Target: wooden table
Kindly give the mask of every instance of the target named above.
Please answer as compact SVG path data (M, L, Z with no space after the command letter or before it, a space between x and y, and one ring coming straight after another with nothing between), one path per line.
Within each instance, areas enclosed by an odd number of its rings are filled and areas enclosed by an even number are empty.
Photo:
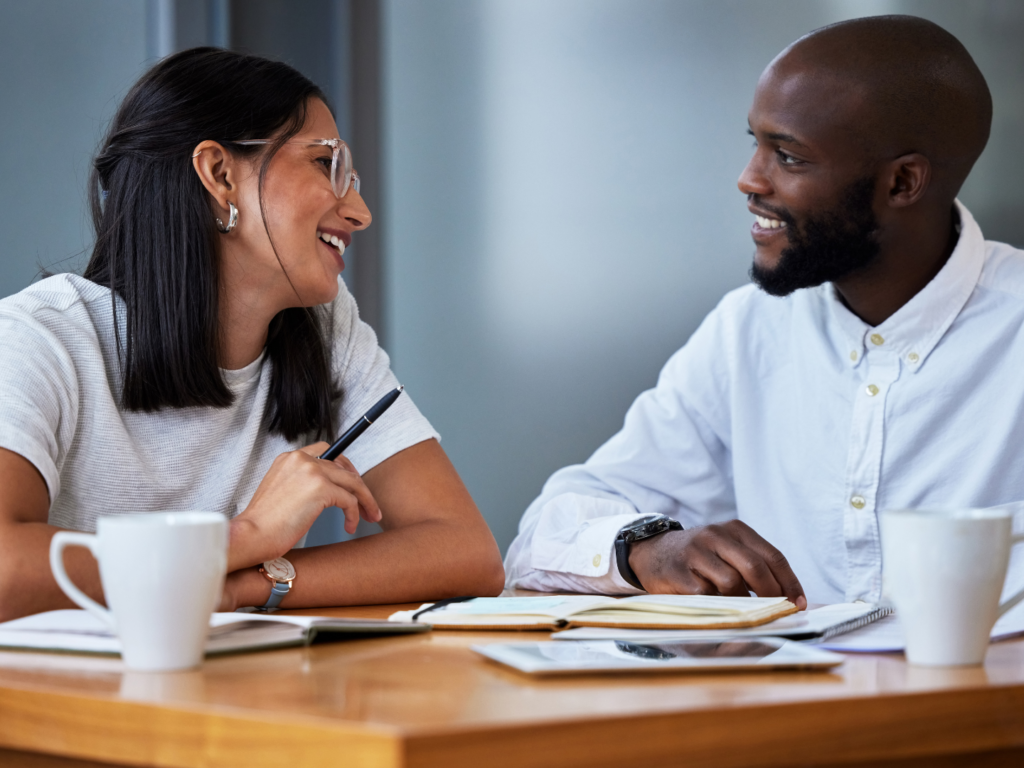
M201 671L156 675L123 672L120 660L11 652L0 653L0 765L39 768L109 765L300 768L304 766L384 767L388 766L654 768L661 766L930 766L1024 766L1024 640L994 644L983 667L956 669L910 668L899 654L852 656L834 672L809 672L594 676L535 680L482 659L468 649L474 643L544 638L546 633L436 632L424 635L371 639L211 659ZM316 611L332 615L381 617L407 605Z

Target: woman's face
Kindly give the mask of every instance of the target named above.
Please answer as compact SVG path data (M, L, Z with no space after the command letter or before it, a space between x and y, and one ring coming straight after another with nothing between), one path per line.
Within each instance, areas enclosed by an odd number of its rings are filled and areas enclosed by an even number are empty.
M223 236L221 257L225 288L245 286L254 290L261 303L270 302L271 315L289 306L312 306L332 301L338 293L338 276L344 268L343 251L351 242L353 232L369 227L371 215L359 194L350 187L342 200L335 197L330 178L332 147L306 143L321 139L339 138L337 127L326 104L313 98L308 105L306 122L302 129L279 150L270 162L263 186L263 208L267 224L265 229L261 213L259 195L259 173L262 157L258 156L239 178L238 201L239 217L236 231ZM332 237L339 241L339 246L328 242Z

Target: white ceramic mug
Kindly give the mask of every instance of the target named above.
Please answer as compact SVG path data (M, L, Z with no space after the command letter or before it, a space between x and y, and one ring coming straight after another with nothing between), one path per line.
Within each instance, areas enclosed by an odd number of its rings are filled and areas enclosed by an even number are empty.
M1012 544L1024 541L1024 534L1012 535L1012 515L1023 505L1013 504L995 508L940 511L916 510L886 510L880 515L884 593L893 603L905 633L906 657L911 664L942 666L980 664L984 661L992 628L998 617L1024 599L1024 589L1000 604Z
M100 517L96 534L62 531L55 534L50 547L50 565L60 587L76 603L106 622L120 637L124 662L129 668L146 671L166 671L193 668L202 664L210 616L221 598L227 563L228 526L225 516L212 512L166 512L158 513ZM98 562L103 589L109 610L87 596L69 580L63 564L63 550L68 546L88 547Z

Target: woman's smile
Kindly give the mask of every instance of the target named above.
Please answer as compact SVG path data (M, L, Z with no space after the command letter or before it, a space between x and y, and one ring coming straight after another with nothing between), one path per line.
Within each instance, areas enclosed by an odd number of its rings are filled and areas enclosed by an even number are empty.
M345 232L337 231L318 230L317 234L322 246L326 247L339 266L339 271L343 271L345 267L343 256L346 249L351 240L351 235Z

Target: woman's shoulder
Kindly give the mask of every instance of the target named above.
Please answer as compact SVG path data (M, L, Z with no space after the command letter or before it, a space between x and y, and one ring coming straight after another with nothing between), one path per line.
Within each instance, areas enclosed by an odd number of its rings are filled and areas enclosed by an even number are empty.
M59 274L45 278L0 301L0 325L3 329L1 343L9 354L17 348L28 350L35 348L63 348L73 359L83 353L91 358L100 349L104 349L113 342L113 320L110 290L75 274Z
M76 307L88 311L89 306L101 301L105 302L109 311L110 293L109 289L92 282L83 277L70 273L62 273L47 277L30 285L18 292L0 300L0 310L6 314L22 314L28 316L42 316L55 313L68 316L69 320L73 319Z

